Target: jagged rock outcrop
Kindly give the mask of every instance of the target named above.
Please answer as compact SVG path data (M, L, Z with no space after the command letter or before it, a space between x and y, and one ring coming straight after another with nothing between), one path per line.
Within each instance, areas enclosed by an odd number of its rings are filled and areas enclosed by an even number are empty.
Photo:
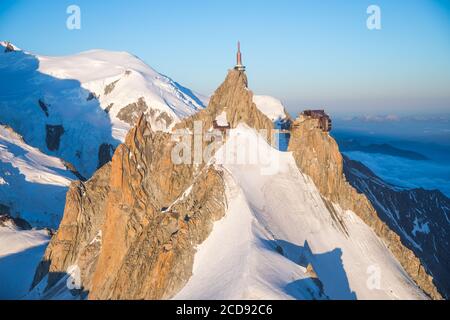
M117 118L131 125L135 125L141 114L145 113L151 122L153 127L164 130L169 129L175 120L164 111L159 110L155 109L149 107L143 97L140 97L137 102L131 103L121 109L120 110L117 115ZM109 113L109 105L105 112Z
M114 103L110 103L104 110L106 114L107 113L108 114L114 105Z
M13 217L9 215L9 208L5 206L0 204L0 227L6 227L13 228L19 230L29 230L31 229L31 225L25 220L20 218L21 217Z
M5 42L5 46L4 53L7 53L16 51L15 47L9 42Z
M153 131L145 116L141 116L137 124L128 134L125 142L116 149L111 163L104 166L87 183L75 182L68 193L64 218L58 231L47 250L43 261L36 272L34 287L48 275L47 290L63 278L68 267L75 263L81 270L83 292L87 292L90 299L154 299L169 298L177 292L191 276L195 246L203 241L211 231L213 223L224 215L226 205L224 184L221 173L211 166L185 164L175 165L170 157L175 143L169 133ZM93 241L100 233L102 242Z
M213 222L223 216L225 205L224 189L221 174L211 167L205 167L197 173L192 165L174 165L170 157L173 144L168 133L153 132L143 116L135 127L130 131L124 144L117 149L113 158L110 182L111 188L107 202L105 226L103 230L104 243L99 259L89 296L93 299L157 299L170 297L189 279L192 269L194 246L204 240L211 230ZM114 276L104 277L105 273Z
M227 203L222 171L206 162L176 164L171 156L178 141L168 132L154 131L147 117L141 114L135 127L130 130L124 143L116 149L111 162L105 165L87 182L74 182L69 190L62 226L53 238L36 273L34 286L47 278L47 293L65 276L69 266L77 265L81 272L82 294L91 299L164 299L172 297L184 286L191 277L196 246L204 241L211 232L213 224L225 214ZM382 222L368 200L349 185L343 175L342 157L334 140L328 134L317 129L318 124L311 119L302 119L294 122L289 147L301 171L310 176L329 205L330 214L338 215L330 203L335 203L358 214L384 241L406 270L424 291L434 298L441 298L429 277L413 253L401 244L399 237ZM195 140L194 121L202 121L202 135L214 128L216 119L224 114L231 129L242 123L256 129L264 129L272 136L273 123L252 103L252 94L247 87L247 79L244 72L231 70L211 99L208 108L176 125L173 130L183 129ZM321 288L321 283L313 277L313 281ZM307 272L314 276L311 267ZM202 141L203 146L209 142Z
M46 125L46 143L48 150L52 151L56 151L59 149L61 136L64 134L64 127L61 125Z
M131 125L134 125L138 119L141 114L146 112L148 109L148 107L143 97L140 97L137 102L129 104L121 109L117 114L117 118Z
M109 163L98 170L88 182L74 181L71 185L66 197L66 204L62 221L57 232L50 242L43 259L37 269L33 283L33 287L37 285L44 277L48 275L47 288L50 288L65 276L69 267L73 265L78 265L81 271L81 282L84 287L89 288L101 245L101 241L95 241L96 237L101 234L101 229L104 223L105 217L105 208L107 196L110 189L109 184L111 167Z
M248 88L248 82L246 74L241 71L233 70L228 71L226 79L219 87L211 98L207 108L181 122L181 123L175 126L177 128L193 128L193 121L202 121L204 129L209 130L213 125L213 121L223 112L225 112L227 120L231 128L235 128L241 122L257 130L266 130L268 139L270 141L274 125L270 119L259 110L253 102L253 94Z
M97 99L97 95L96 97L95 93L91 92L89 92L88 97L87 96L86 101L90 101L94 99Z
M69 162L62 160L63 163L66 168L67 169L73 173L78 179L82 181L86 181L87 179L76 169L74 165Z
M107 95L111 93L114 89L117 83L120 79L116 80L107 85L104 89L104 95Z
M449 299L450 293L450 281L449 277L450 267L450 253L447 248L450 240L450 224L446 217L450 216L450 199L437 190L411 189L406 189L387 183L377 176L368 168L358 161L351 160L344 156L344 173L349 183L361 193L365 194L376 210L380 219L399 235L403 243L417 255L428 272L433 275L436 287Z
M102 167L104 165L110 161L112 160L112 156L114 152L114 148L113 145L106 143L102 143L99 148L98 157L98 168Z
M343 167L343 158L335 141L329 134L320 130L318 120L305 116L301 116L293 122L291 136L289 143L289 149L293 154L296 162L301 171L310 176L326 201L338 204L344 209L353 211L381 238L413 280L433 299L442 299L433 282L433 278L428 274L415 254L401 243L400 237L382 221L369 201L364 195L357 192L345 179Z
M60 228L48 247L43 261L36 272L34 287L48 275L48 290L62 278L70 265L76 264L80 269L83 289L90 299L158 299L172 297L187 281L191 275L196 245L204 241L212 229L213 223L224 215L226 207L225 188L222 173L205 162L199 165L174 163L171 158L175 143L169 133L153 131L144 114L129 132L125 142L116 149L112 161L104 166L86 183L74 182L69 191L63 220ZM252 101L252 94L247 88L247 80L244 73L231 70L221 87L215 93L207 109L190 118L176 127L191 129L195 120L202 120L204 131L209 130L218 114L225 111L229 122L235 127L241 120L254 128L272 130L272 122L256 108Z

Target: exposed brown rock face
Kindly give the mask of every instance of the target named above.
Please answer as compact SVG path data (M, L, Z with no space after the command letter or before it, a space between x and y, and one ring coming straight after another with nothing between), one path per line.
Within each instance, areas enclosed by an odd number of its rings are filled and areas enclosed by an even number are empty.
M118 112L117 117L121 120L131 125L134 126L142 113L146 113L149 118L154 124L160 128L164 129L168 129L172 124L174 119L165 112L155 109L150 108L143 97L140 97L137 102L131 103L124 107ZM107 108L108 110L104 110L108 112L111 110Z
M91 283L92 273L95 267L100 248L100 243L92 240L98 235L104 223L105 217L105 211L104 211L106 200L109 190L109 180L111 168L109 163L97 171L93 177L87 182L76 181L72 183L66 197L66 205L63 218L58 231L52 239L47 249L43 259L36 272L33 284L35 287L48 273L48 289L57 283L66 272L69 266L76 264L80 267L83 286L89 288Z
M202 138L202 151L206 152L207 147L210 151L209 156L213 156L224 140L220 129L214 129L214 122L218 116L225 112L229 128L234 128L240 123L246 124L250 127L260 130L260 134L264 134L270 144L275 145L273 125L271 120L257 108L253 101L253 94L248 88L247 78L244 72L231 69L228 73L224 81L214 93L210 100L207 108L183 120L174 126L173 131L183 130L187 129L190 133L199 134ZM201 124L201 133L197 132L196 122ZM208 156L203 156L204 163L208 162ZM192 148L195 148L195 136L194 141Z
M13 52L16 51L14 47L10 42L6 42L6 46L4 50L5 53Z
M13 217L9 215L9 207L8 207L4 205L0 204L0 227L8 227L13 228L19 230L29 230L32 228L30 224L25 220L20 218L21 217Z
M328 134L319 129L318 120L302 116L294 121L288 150L292 152L297 164L301 171L310 176L325 199L338 204L344 209L352 210L381 238L414 281L433 299L438 299L442 298L433 283L433 278L427 274L420 262L413 252L402 244L399 236L380 220L377 213L365 196L359 193L346 181L343 171L343 158L334 139Z
M89 292L89 299L154 299L169 298L179 290L191 276L195 246L203 241L211 231L213 223L224 215L226 205L224 186L221 173L212 167L195 168L191 165L174 165L170 158L173 145L170 134L161 132L153 132L143 116L129 133L125 142L117 148L111 163L104 166L87 183L75 182L69 190L63 221L60 228L52 241L36 274L34 286L49 273L48 288L57 283L70 265L76 264L80 267L83 290ZM93 240L101 233L101 242Z
M86 181L87 179L79 173L79 172L74 165L69 162L62 160L61 160L66 168L68 170L72 172L78 179L82 181Z
M221 174L213 169L206 167L195 175L192 165L173 165L170 155L173 145L169 134L160 132L156 133L152 132L145 119L141 118L136 127L131 130L124 145L119 146L112 160L111 189L107 202L103 244L89 297L93 299L152 299L167 298L174 294L190 277L192 269L194 246L204 240L211 230L213 222L223 216L225 207L224 189ZM190 186L190 192L186 197L179 199ZM176 198L180 200L174 204Z
M131 125L134 125L138 119L141 114L146 112L148 109L148 107L143 97L139 98L137 102L129 104L120 110L118 114L117 113L117 118Z
M249 126L258 130L265 129L270 135L274 126L271 120L259 110L253 102L253 94L248 88L248 82L245 72L234 70L228 70L228 74L225 80L215 92L211 98L208 107L177 125L176 128L193 128L192 121L203 121L203 127L208 129L212 127L212 123L218 115L225 111L229 123L231 128L235 128L240 122L245 123Z
M114 103L111 103L104 109L105 113L109 113L112 108L114 105Z
M104 95L107 95L113 91L117 83L120 79L119 79L117 80L116 80L109 84L104 88Z
M76 264L80 267L83 289L90 299L158 299L172 297L187 281L191 275L196 245L204 241L212 229L213 222L224 216L226 207L225 188L221 172L203 163L198 166L190 164L174 164L171 155L175 142L170 134L153 131L145 116L141 116L136 125L128 134L125 142L116 149L111 163L105 164L87 183L75 182L69 190L64 216L61 226L48 248L44 259L36 273L34 286L48 274L48 292L64 274L70 265ZM272 122L256 108L252 101L252 93L247 90L247 80L244 73L231 70L221 88L216 91L207 109L185 121L176 127L192 129L194 120L203 120L203 131L211 129L213 120L224 110L227 114L227 118L234 128L241 120L254 128L272 130Z

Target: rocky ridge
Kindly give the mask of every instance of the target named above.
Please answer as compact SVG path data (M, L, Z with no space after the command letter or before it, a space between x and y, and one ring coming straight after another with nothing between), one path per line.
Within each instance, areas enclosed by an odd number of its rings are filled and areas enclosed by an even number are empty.
M191 276L196 245L202 243L212 230L213 223L223 216L227 207L223 172L205 162L199 165L189 164L174 164L171 160L171 153L176 143L170 133L153 131L146 118L141 116L122 144L116 149L111 163L104 166L86 183L73 183L68 194L63 222L47 250L45 256L36 273L34 287L47 278L46 291L50 293L52 286L65 277L68 266L75 264L81 269L83 287L81 291L90 299L165 299L174 296L186 283ZM428 275L413 252L402 245L398 236L382 222L366 197L360 194L346 182L343 173L343 160L336 143L328 134L319 130L317 120L304 118L294 121L289 147L300 170L311 177L327 203L335 203L358 214L386 244L417 284L432 298L441 298ZM218 116L225 113L228 124L232 129L242 122L257 130L265 129L272 136L273 123L252 103L252 93L248 89L245 73L231 69L222 85L216 90L207 108L175 125L174 129L184 130L192 135L195 121L202 121L202 134L212 130Z
M325 201L338 204L341 208L355 212L384 242L406 271L422 290L435 300L443 298L433 283L433 278L427 272L414 252L403 245L398 234L393 231L380 219L378 214L365 195L360 193L347 182L344 175L343 158L335 141L329 134L320 130L318 120L302 115L293 122L289 147L300 170L310 176L323 196Z
M124 144L119 145L115 152L111 164L104 165L88 182L75 182L69 190L64 217L61 226L47 250L44 258L37 271L33 285L37 285L48 275L46 291L48 291L64 277L69 266L76 264L80 268L83 292L87 292L89 299L158 299L169 298L176 293L191 276L195 246L203 241L211 231L213 223L224 215L226 205L225 190L221 172L205 163L199 166L188 164L175 165L171 160L171 153L176 142L169 133L153 131L146 117L142 116L135 127L129 132ZM194 120L202 120L204 131L210 130L217 114L226 110L230 123L234 126L242 120L254 127L271 129L271 121L258 110L252 101L252 93L248 91L245 74L232 70L223 84L213 96L208 109L182 122L177 128L193 129ZM251 116L247 109L254 110Z
M245 73L235 70L229 70L224 82L220 85L211 98L207 107L194 115L182 121L174 127L177 129L186 128L193 128L193 121L201 121L205 130L209 130L213 126L213 122L220 114L225 113L227 121L231 128L235 128L238 124L242 122L257 130L266 130L268 139L272 136L273 130L273 123L268 117L259 110L253 101L253 94L248 88L248 81Z
M428 272L433 275L435 286L448 298L450 294L450 286L448 275L450 268L450 257L447 248L450 238L450 224L447 218L450 213L450 199L437 190L411 189L402 188L388 183L382 180L360 162L351 160L344 156L344 173L346 178L354 188L365 195L375 208L380 219L399 235L403 244L413 251L418 256Z

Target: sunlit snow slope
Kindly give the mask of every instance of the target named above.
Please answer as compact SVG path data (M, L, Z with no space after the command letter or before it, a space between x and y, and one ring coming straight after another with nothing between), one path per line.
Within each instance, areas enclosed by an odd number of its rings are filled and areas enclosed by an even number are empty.
M40 261L50 238L45 230L25 230L27 231L18 230L11 226L0 226L0 299L19 299L26 295L30 288L36 268Z
M147 104L156 114L166 113L174 122L157 121L153 116L152 127L156 129L167 129L180 119L193 114L203 108L203 102L206 98L182 86L171 79L159 73L147 65L137 57L126 52L114 52L103 50L92 50L74 55L57 57L37 56L40 62L39 71L59 79L77 79L83 88L96 95L103 110L109 107L108 112L113 123L114 136L123 142L126 132L121 131L124 126L129 129L130 125L116 117L123 107L135 103L142 97Z
M250 128L241 125L232 131L228 140L216 157L216 167L224 170L227 189L228 207L225 217L215 224L212 232L205 242L200 245L194 261L193 276L174 299L325 299L422 299L426 297L408 276L387 248L367 225L354 212L341 210L338 206L328 209L311 179L300 172L291 154L277 151L271 147ZM304 268L311 264L319 280L312 283L311 274ZM253 161L248 155L260 154L261 161Z
M65 196L70 182L76 178L64 165L60 159L46 155L37 149L26 144L22 137L6 126L0 125L0 204L7 207L10 215L23 218L33 226L57 228L62 217L65 201ZM0 243L1 250L8 243Z
M112 153L108 151L122 141L128 131L142 111L147 114L154 130L167 130L182 118L191 115L204 107L202 100L206 98L196 94L167 77L155 71L138 58L126 52L114 52L102 50L94 50L70 56L57 57L41 56L22 51L4 52L5 43L0 43L0 123L7 124L24 137L27 142L45 153L57 156L73 164L84 177L89 178L98 167L100 155L100 145L106 145L104 153Z

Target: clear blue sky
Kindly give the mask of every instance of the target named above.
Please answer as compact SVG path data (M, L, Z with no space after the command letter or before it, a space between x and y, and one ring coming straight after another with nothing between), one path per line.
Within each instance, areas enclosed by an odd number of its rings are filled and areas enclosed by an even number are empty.
M95 48L128 51L138 56L158 71L199 92L209 95L220 84L229 68L234 65L236 40L240 40L251 88L256 94L268 94L280 98L292 113L306 107L325 107L333 113L357 113L374 114L385 113L450 112L450 1L440 0L320 0L173 0L169 1L129 0L47 0L0 0L0 39L9 40L22 48L35 53L49 55L69 54ZM371 31L366 28L366 9L371 4L380 5L382 15L382 31ZM81 7L82 30L69 31L66 27L66 7L75 3Z

